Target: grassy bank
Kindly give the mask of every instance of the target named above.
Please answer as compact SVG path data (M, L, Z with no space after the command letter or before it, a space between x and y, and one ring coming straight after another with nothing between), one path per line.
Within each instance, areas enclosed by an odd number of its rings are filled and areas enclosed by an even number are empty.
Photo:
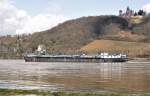
M145 58L150 57L150 52L149 47L150 49L150 43L146 43L132 42L123 41L107 40L96 40L87 45L81 48L81 51L89 53L96 53L100 51L104 51L112 53L114 53L120 52L127 53L129 56L130 57L136 58L134 57Z
M36 90L23 90L9 89L0 89L0 96L150 96L150 94L146 93L148 94L144 93L146 94L132 94L118 93L74 93L60 92L52 92L48 91Z

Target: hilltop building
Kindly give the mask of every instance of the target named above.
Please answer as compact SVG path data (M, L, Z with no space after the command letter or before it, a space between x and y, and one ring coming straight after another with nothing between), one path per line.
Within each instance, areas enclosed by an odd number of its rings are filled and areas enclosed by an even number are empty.
M131 7L127 6L125 13L123 10L119 10L119 16L121 17L130 18L136 16L145 16L146 14L146 12L145 12L141 9L137 12L129 8Z
M125 12L124 12L121 10L119 10L119 16L124 17L129 17L134 16L134 12L135 11L131 10L128 6Z

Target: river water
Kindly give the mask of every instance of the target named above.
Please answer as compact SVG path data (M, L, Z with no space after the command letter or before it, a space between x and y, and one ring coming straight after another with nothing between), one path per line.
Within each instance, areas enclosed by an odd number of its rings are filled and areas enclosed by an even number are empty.
M39 89L57 91L71 91L90 92L108 92L106 91L112 92L110 91L117 92L150 92L150 61L135 61L124 63L63 63L50 63L30 62L26 62L23 60L0 60L0 88L17 89Z

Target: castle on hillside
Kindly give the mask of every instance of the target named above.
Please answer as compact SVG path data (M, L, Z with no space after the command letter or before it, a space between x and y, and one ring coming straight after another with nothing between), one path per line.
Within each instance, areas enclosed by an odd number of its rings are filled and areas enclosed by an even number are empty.
M129 18L135 16L145 16L146 14L146 12L141 9L138 11L137 12L129 8L131 7L127 6L125 13L123 10L119 10L119 16L122 17Z

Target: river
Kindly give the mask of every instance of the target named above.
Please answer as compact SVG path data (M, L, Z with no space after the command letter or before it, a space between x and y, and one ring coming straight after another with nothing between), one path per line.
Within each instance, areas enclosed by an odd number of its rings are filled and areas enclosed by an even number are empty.
M0 88L13 89L40 89L44 90L61 91L69 91L74 92L78 91L83 92L141 92L139 93L146 92L150 92L150 61L135 61L123 63L63 63L56 63L52 62L54 63L30 62L26 62L23 60L0 60Z

